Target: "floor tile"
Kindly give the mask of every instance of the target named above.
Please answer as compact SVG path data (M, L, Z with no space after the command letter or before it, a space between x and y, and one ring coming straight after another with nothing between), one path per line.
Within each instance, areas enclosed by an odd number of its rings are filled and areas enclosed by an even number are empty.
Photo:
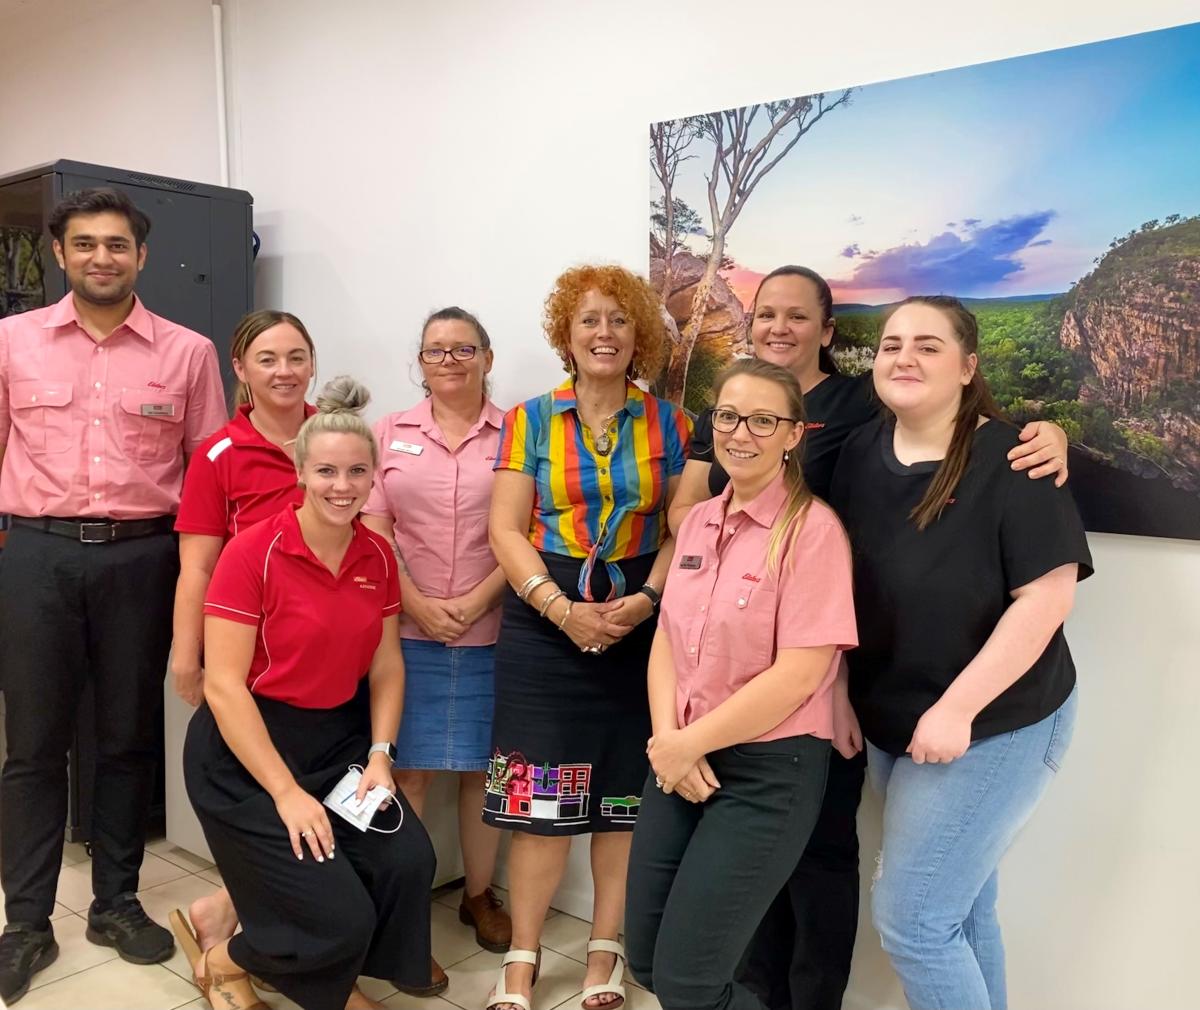
M465 1010L478 1010L485 1005L487 997L497 980L502 955L482 951L448 970L450 985L442 998ZM534 1010L546 1010L559 1005L582 991L583 972L580 964L551 950L543 950L541 971L532 1002Z
M458 920L457 907L453 910L434 902L431 909L431 925L433 956L445 969L481 952L481 947L475 942L474 929L463 924Z
M218 887L224 886L222 877L218 869L214 866L208 868L198 872L198 875Z
M84 844L80 842L65 842L62 861L63 865L72 865L81 862L90 858Z
M72 910L61 904L56 902L50 916L51 922L66 916L74 914ZM0 928L7 924L4 902L0 899Z
M118 958L108 962L32 990L21 1001L22 1010L62 1010L66 1008L85 1007L89 1010L169 1010L194 1001L196 993L193 987L159 965L141 966L129 964Z
M586 949L591 930L591 924L567 914L562 913L546 922L541 936L542 945L582 963L586 963L587 956Z
M397 994L397 989L392 982L365 976L360 976L357 984L361 991L371 999L381 1002L388 997Z
M456 1006L439 997L431 998L417 998L399 992L386 999L380 1000L384 1006L398 1010L457 1010Z
M208 881L194 875L187 875L181 878L139 892L138 896L149 917L169 929L169 913L177 907L185 912L192 901L212 893L215 887ZM191 982L191 968L182 950L177 943L175 952L169 960L163 963L165 967L184 980Z
M90 858L80 862L63 866L60 871L56 897L57 901L72 911L86 911L93 900L92 881L92 863ZM139 879L139 890L156 886L162 883L191 875L189 871L148 852L144 857Z
M147 852L144 857L139 877L139 891L154 887L166 882L190 875L192 871L187 868L151 853Z
M56 961L33 978L32 985L38 988L117 958L115 949L94 944L85 938L86 922L78 916L71 915L53 922L53 929L60 952Z
M213 868L213 863L176 846L165 838L155 840L146 846L146 851L180 867L190 872L197 872Z

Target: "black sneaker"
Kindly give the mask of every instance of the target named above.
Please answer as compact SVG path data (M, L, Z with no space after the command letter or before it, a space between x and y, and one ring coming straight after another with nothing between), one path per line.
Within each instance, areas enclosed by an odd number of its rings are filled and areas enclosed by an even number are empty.
M89 910L86 938L94 944L115 948L122 959L133 964L154 964L170 959L174 951L174 941L170 932L150 919L133 893L125 893L114 898L108 910L97 910L95 902Z
M53 963L60 953L51 928L37 930L27 925L13 923L6 926L0 939L0 1000L9 1005L15 1003L27 993L33 975Z

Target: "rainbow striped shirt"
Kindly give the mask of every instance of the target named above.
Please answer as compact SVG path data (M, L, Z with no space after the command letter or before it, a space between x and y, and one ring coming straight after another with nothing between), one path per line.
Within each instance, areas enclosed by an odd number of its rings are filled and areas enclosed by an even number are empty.
M668 479L682 473L692 424L682 409L627 383L627 401L615 418L616 435L609 456L597 454L593 436L577 414L573 382L570 378L553 391L515 406L505 416L495 469L517 470L535 478L535 499L528 538L539 551L589 559L580 572L579 590L585 599L591 599L590 578L596 561L606 562L614 596L624 595L624 576L613 562L657 551L667 537L666 494Z

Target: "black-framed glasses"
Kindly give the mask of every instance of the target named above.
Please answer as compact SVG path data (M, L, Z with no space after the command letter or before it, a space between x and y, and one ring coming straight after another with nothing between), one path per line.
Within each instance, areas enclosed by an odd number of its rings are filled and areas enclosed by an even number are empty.
M773 414L760 412L749 415L742 415L730 409L724 408L712 408L711 413L713 430L725 433L733 433L744 420L750 434L762 437L769 437L775 434L781 422L798 423L796 419L788 417L781 417Z
M468 361L473 359L480 348L475 345L460 345L449 349L441 348L434 348L422 349L419 353L420 360L427 364L440 364L448 353L455 361Z

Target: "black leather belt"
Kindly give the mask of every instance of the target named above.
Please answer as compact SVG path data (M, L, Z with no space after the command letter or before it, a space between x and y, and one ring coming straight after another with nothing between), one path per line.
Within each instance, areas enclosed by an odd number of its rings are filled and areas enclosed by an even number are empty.
M173 531L175 519L174 515L132 520L116 520L83 518L27 517L13 516L11 521L14 526L21 526L64 537L83 543L107 543Z

